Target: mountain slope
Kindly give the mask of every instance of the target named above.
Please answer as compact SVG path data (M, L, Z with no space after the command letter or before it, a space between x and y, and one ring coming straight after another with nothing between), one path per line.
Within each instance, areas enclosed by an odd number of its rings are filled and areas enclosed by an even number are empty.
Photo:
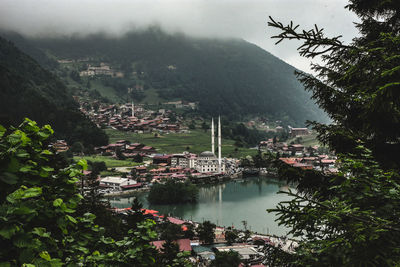
M0 37L0 124L7 125L15 125L21 122L24 117L27 117L38 122L40 124L50 124L54 129L58 138L66 139L70 143L80 141L87 145L101 145L107 142L107 136L91 122L78 111L78 106L71 96L67 93L66 88L62 82L52 74L41 67L37 62L27 55L23 53L10 42Z
M232 119L243 117L249 115L266 115L272 118L284 118L296 124L302 124L308 119L312 120L322 118L323 114L310 99L310 95L305 91L294 75L295 68L287 64L269 53L254 45L242 40L234 39L227 40L190 38L181 34L169 35L156 28L151 28L145 31L129 33L119 38L112 38L99 34L81 37L37 39L33 41L36 46L60 58L67 59L78 59L87 58L99 62L103 61L109 63L115 68L125 73L125 77L114 86L117 93L123 96L128 94L126 89L137 84L145 84L144 88L154 88L163 99L175 99L179 98L190 101L198 101L201 112L209 114L222 114Z

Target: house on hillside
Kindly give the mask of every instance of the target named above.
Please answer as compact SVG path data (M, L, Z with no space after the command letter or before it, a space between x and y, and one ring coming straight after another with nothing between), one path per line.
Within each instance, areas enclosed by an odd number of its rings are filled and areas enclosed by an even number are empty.
M290 137L294 137L301 136L309 135L310 134L308 128L291 128L290 127L289 132Z

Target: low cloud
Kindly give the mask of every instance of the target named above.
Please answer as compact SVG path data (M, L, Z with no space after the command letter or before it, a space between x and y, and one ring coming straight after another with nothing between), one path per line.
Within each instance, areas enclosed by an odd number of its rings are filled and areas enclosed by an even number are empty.
M352 22L357 20L356 16L344 8L346 1L342 0L329 0L325 1L315 0L209 0L70 0L59 1L49 0L1 0L0 5L0 27L4 30L12 30L28 36L68 35L75 34L85 35L91 33L104 32L114 36L118 36L128 31L139 29L155 24L159 25L168 32L182 32L189 35L201 37L233 37L242 38L259 46L298 68L309 71L308 60L300 59L296 54L296 43L286 41L276 47L270 37L277 32L274 29L267 27L268 15L287 24L291 20L307 28L313 27L314 23L327 30L328 35L343 35L345 41L350 41L357 33Z

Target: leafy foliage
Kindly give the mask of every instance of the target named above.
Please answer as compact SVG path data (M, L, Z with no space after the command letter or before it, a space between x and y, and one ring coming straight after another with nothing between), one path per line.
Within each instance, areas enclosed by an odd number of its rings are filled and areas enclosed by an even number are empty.
M79 161L77 165L68 166L63 162L63 158L51 151L47 150L48 140L54 131L47 125L39 129L35 122L27 119L17 128L12 127L8 130L0 125L0 242L2 246L0 253L1 264L7 266L35 265L46 266L78 265L91 266L103 265L122 266L150 266L155 264L156 251L148 242L157 235L152 229L155 221L143 220L139 222L120 239L116 240L105 234L104 228L93 223L97 216L90 213L76 214L82 198L78 192L76 186L81 171L86 168L86 161Z
M398 74L400 47L400 7L397 1L372 1L350 0L347 8L359 15L361 22L356 25L360 31L360 37L354 38L351 44L343 44L339 37L327 38L319 27L308 31L301 31L291 23L286 26L271 19L269 25L282 31L277 37L279 42L285 39L300 39L305 42L299 49L301 55L308 57L321 56L325 64L311 66L318 75L315 77L299 73L300 79L311 92L319 104L334 119L334 124L330 125L312 123L319 134L319 139L339 154L339 172L333 176L314 171L305 171L281 165L279 170L282 177L298 184L296 192L288 192L294 199L279 204L277 208L271 211L278 213L280 223L291 229L290 233L301 240L294 254L290 254L281 250L271 249L269 265L274 266L395 266L400 262L399 242L400 238L400 224L398 218L400 211L399 170L400 134L399 130L400 112L399 94L400 78Z

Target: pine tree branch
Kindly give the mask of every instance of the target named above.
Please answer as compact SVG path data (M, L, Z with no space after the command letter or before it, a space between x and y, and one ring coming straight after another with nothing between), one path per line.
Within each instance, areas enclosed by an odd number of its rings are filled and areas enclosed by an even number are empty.
M294 39L299 40L304 40L304 43L297 48L301 56L314 58L314 57L325 54L332 51L340 49L345 49L354 48L351 46L345 45L340 41L341 35L330 38L324 36L323 28L319 29L316 24L313 29L306 31L307 30L297 31L299 25L294 26L292 20L286 27L280 22L275 21L270 15L269 18L270 20L267 25L281 30L282 32L280 34L270 37L274 39L278 39L277 44L286 39L290 40Z

